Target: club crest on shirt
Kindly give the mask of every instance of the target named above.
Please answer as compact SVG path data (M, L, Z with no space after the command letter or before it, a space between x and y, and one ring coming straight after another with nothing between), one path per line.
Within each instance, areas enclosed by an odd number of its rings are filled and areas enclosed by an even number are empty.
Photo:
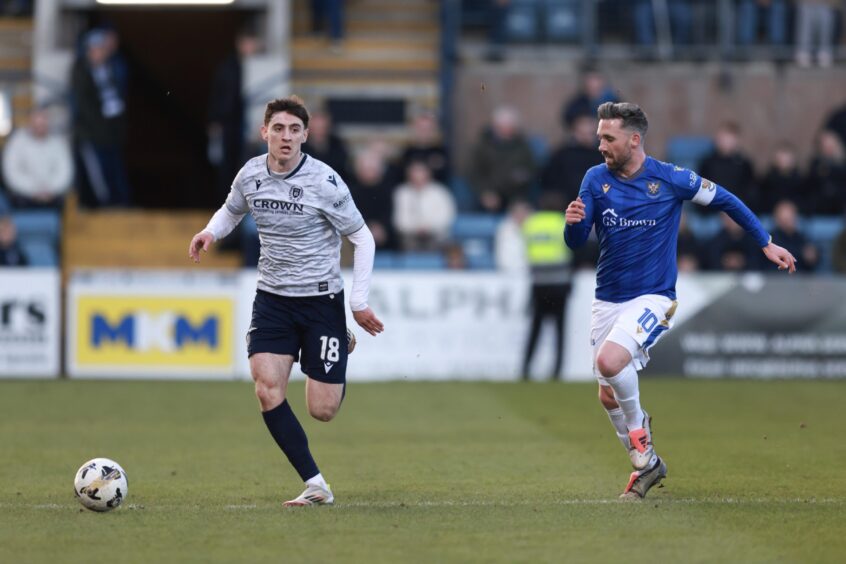
M647 182L648 195L651 197L658 197L661 186L660 182Z
M303 188L295 185L290 188L289 194L289 198L294 201L298 200L302 197L303 193Z
M603 192L606 193L610 190L611 186L607 183L602 185Z

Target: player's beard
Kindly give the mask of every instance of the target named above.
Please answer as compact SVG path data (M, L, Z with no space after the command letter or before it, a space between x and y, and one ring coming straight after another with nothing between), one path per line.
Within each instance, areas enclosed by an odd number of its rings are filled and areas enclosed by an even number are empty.
M608 153L611 158L611 162L606 161L606 164L609 169L615 172L619 172L623 170L626 165L630 162L632 155L631 149L624 154L617 157L612 153Z

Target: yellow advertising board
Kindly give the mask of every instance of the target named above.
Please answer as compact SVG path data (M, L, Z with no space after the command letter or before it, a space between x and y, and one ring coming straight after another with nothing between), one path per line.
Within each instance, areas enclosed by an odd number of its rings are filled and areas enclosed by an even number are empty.
M108 295L87 294L76 296L75 315L76 322L72 353L76 367L83 370L87 367L127 367L194 368L231 369L234 363L233 347L235 302L234 297L208 295L196 297L157 295Z

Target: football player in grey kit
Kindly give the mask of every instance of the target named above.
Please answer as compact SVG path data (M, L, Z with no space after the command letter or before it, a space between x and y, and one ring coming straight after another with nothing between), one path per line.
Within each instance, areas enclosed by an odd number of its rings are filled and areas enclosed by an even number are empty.
M339 410L345 390L347 356L355 343L346 327L343 284L340 272L341 235L354 245L354 263L350 305L355 321L372 336L382 332L384 326L367 304L375 247L374 240L342 179L329 166L301 152L301 145L307 139L309 115L302 101L294 96L268 102L261 131L269 153L249 160L235 178L225 203L190 243L189 257L199 263L201 251L207 251L210 245L231 232L248 211L253 215L258 229L261 249L258 267L258 283L251 324L247 337L251 373L262 414L271 435L304 481L305 492L284 504L289 507L332 504L335 497L312 457L305 434L286 398L287 386L293 363L298 360L306 376L306 401L310 415L321 421L330 421Z

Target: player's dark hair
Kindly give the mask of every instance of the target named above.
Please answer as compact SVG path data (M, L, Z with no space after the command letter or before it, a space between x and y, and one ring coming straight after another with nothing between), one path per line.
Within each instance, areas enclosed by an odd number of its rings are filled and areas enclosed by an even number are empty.
M309 124L309 114L302 99L295 95L285 98L276 99L267 103L264 118L264 125L267 126L274 115L280 112L285 112L295 116L301 119L306 130Z
M597 110L597 115L598 119L602 120L621 119L623 128L637 131L643 137L645 137L648 129L648 119L645 113L638 105L632 103L624 102L617 103L611 102L607 102L600 105Z

